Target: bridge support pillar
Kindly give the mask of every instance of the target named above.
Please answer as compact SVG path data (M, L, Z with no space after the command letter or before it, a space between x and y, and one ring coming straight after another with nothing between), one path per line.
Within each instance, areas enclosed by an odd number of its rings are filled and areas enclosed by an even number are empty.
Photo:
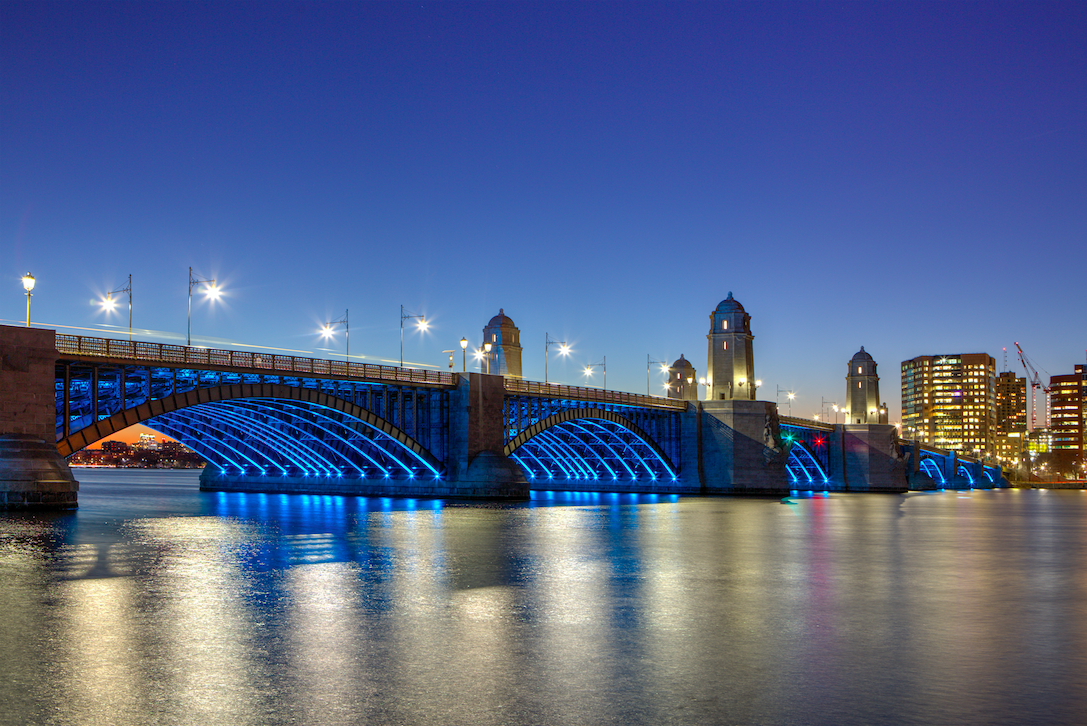
M711 494L759 494L780 495L789 493L790 487L785 470L788 452L781 439L776 404L769 402L733 399L704 401L701 405L701 445L699 455L699 469L702 478L703 492Z
M908 491L907 479L908 459L899 452L896 427L889 424L844 424L839 427L843 484L846 491L884 492L897 493Z
M27 508L76 508L78 485L67 463L56 450L55 370L57 357L55 331L0 325L0 509Z
M453 453L449 472L454 496L495 499L529 499L529 485L521 468L504 454L504 433L503 410L505 392L503 376L474 373L460 374L458 385L451 398L450 449Z

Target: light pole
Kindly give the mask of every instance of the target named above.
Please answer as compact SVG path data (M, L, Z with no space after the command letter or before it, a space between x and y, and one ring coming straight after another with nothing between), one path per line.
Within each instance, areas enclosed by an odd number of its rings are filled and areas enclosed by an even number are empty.
M567 356L570 352L570 348L565 341L557 341L550 338L549 333L545 333L545 385L548 381L548 348L553 345L558 345L560 355Z
M591 378L594 368L599 367L603 369L603 389L606 389L606 356L604 356L601 362L588 364L584 367L584 375Z
M421 331L427 330L427 323L424 315L405 313L404 306L401 304L400 323L400 367L403 368L403 343L404 321L407 319L418 319L417 327Z
M707 381L706 377L700 377L699 380L699 385L706 387L707 385ZM707 391L708 393L708 388Z
M335 325L343 324L345 328L345 362L349 362L349 309L345 309L345 313L342 318L332 321L326 322L325 327L320 331L325 338L329 338L333 335L332 326Z
M192 290L196 285L205 284L208 286L205 292L210 298L214 299L218 297L219 293L215 279L200 279L194 276L192 267L190 265L189 272L187 327L187 346L191 346L191 306Z
M650 372L652 365L657 364L660 366L660 372L666 374L669 372L669 365L664 361L653 360L648 353L647 355L647 395L651 395L650 390Z
M490 355L492 348L492 342L484 342L484 349L486 361L486 371L487 375L490 375Z
M22 282L26 296L26 327L30 327L30 317L32 290L34 289L35 283L35 278L28 272L22 277Z
M466 350L468 343L466 337L462 337L460 342L460 346L462 351L462 372L466 372Z
M108 293L106 297L101 304L107 311L111 311L115 308L116 304L112 299L112 294L120 294L127 293L129 305L129 337L131 342L133 337L132 330L132 275L128 275L128 281L127 285Z
M779 386L777 386L776 396L776 400L779 404L780 393L784 392L787 393L787 398L789 406L789 415L791 418L791 406L792 402L795 397L795 392L789 390L783 389Z
M449 355L448 362L448 366L451 373L454 366L453 357L456 350L443 350L442 353L448 353Z

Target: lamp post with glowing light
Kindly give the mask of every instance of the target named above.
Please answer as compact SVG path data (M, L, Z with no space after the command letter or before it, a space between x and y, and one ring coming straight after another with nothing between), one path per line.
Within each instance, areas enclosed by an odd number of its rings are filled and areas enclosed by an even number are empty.
M777 385L776 400L779 406L780 393L784 392L787 393L787 397L789 406L789 415L791 418L791 406L792 402L795 397L795 392L784 389Z
M349 309L345 309L345 313L343 317L333 321L326 322L325 327L319 332L326 338L330 338L333 334L332 326L342 324L345 328L345 362L349 362Z
M548 381L548 349L553 345L558 345L560 355L567 356L570 352L570 346L564 341L557 341L550 338L549 333L545 333L545 385Z
M661 373L668 374L669 370L668 364L664 361L653 360L648 353L647 355L647 395L651 395L650 388L650 373L651 369L654 364L659 365Z
M460 347L462 351L462 372L466 372L466 350L468 343L466 337L462 337L460 343Z
M606 356L604 356L601 362L588 364L584 367L584 376L591 378L593 371L596 367L602 368L603 374L603 389L606 389Z
M22 282L26 296L26 327L30 327L30 317L32 290L34 289L35 283L35 278L28 272L22 277Z
M106 297L101 303L104 309L111 311L115 309L116 305L111 296L115 294L128 294L129 312L129 337L131 342L133 337L132 330L132 275L128 275L128 283L124 286L116 290L107 293Z
M405 313L404 306L401 304L400 325L400 367L404 367L403 356L403 345L404 321L408 319L418 319L417 328L421 331L426 331L428 325L426 321L425 315L421 315Z
M208 285L204 292L209 298L215 299L219 296L220 292L216 285L215 279L200 279L194 276L192 267L190 265L189 270L188 301L187 322L187 346L191 346L191 305L192 291L195 286L202 284Z

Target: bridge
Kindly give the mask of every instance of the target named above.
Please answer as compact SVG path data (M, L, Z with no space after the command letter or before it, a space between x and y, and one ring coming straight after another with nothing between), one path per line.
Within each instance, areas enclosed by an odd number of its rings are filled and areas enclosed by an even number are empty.
M75 506L78 486L63 458L139 422L186 444L207 460L200 487L207 490L316 493L424 497L527 498L530 489L667 493L787 494L791 491L891 491L997 485L1000 470L945 452L898 440L894 426L831 424L780 416L774 403L749 400L694 401L528 381L510 376L442 372L330 360L59 334L54 331L0 326L0 350L3 354L0 405L0 505Z

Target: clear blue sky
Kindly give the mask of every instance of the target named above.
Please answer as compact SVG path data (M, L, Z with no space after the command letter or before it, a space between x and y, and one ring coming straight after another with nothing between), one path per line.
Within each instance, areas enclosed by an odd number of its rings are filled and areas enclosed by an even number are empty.
M1070 372L1087 349L1087 7L1086 3L183 3L0 3L0 281L0 322L18 324L25 313L19 277L29 269L37 278L32 320L61 330L123 336L126 316L105 317L92 301L133 275L138 337L184 342L188 266L221 282L227 297L215 306L194 297L193 342L220 348L245 343L329 355L315 329L350 308L352 354L383 362L398 360L400 305L429 317L430 333L406 335L405 359L438 368L463 335L478 344L485 322L503 307L522 330L525 376L543 379L545 332L574 346L570 363L552 359L551 378L578 384L581 366L606 357L609 388L645 392L647 357L671 361L683 353L704 373L709 313L731 290L751 313L761 397L773 400L778 386L797 390L794 414L814 414L821 398L842 399L847 362L861 344L876 358L893 421L899 414L899 362L920 354L984 351L997 358L1017 340L1049 374Z

